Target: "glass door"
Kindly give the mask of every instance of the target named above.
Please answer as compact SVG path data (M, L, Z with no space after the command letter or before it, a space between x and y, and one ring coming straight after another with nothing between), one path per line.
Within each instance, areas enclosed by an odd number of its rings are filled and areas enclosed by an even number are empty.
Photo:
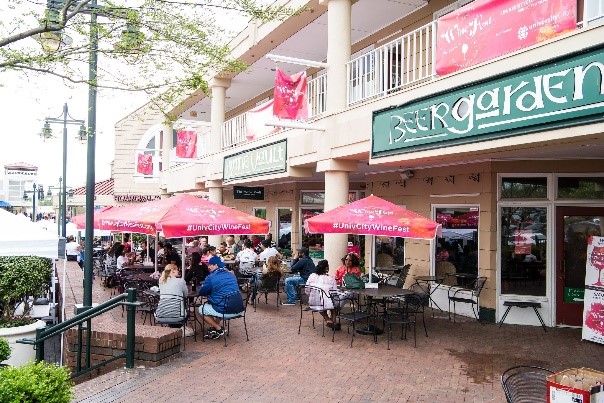
M285 256L291 256L291 241L292 219L292 208L277 208L277 244L281 252Z
M556 321L557 325L582 326L583 302L584 295L588 236L601 236L604 223L604 208L566 206L568 207L556 207L556 240L557 244L556 263Z

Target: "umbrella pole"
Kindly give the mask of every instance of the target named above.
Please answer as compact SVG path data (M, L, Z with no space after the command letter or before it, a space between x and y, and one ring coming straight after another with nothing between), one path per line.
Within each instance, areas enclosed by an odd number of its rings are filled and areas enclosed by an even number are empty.
M155 235L154 247L155 251L154 250L155 255L154 264L154 273L157 273L157 262L158 244L158 240L159 234L157 231Z
M146 255L145 261L148 262L150 258L149 253L149 236L147 233L146 240Z
M183 267L181 268L182 272L181 271L183 280L185 276L184 270L185 272L185 266L186 252L185 247L186 249L186 237L183 237L182 244L182 265Z

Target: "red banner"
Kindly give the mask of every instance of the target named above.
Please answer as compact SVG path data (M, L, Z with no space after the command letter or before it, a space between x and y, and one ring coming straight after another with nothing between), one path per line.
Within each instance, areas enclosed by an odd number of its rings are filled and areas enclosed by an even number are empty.
M195 158L197 153L197 132L190 130L179 130L177 133L177 137L176 156L179 158Z
M246 113L246 139L249 140L267 135L273 133L278 132L280 128L272 126L267 126L265 123L273 119L273 100L271 100L254 108L247 112Z
M438 19L438 32L436 52L436 71L438 75L444 75L500 56L551 38L576 28L577 0L477 0Z
M275 77L274 94L273 113L275 117L296 120L303 120L308 118L308 108L306 95L307 87L307 80L305 71L298 73L290 77L277 68Z
M153 173L153 166L152 155L138 154L137 171L139 173L145 175L152 175Z

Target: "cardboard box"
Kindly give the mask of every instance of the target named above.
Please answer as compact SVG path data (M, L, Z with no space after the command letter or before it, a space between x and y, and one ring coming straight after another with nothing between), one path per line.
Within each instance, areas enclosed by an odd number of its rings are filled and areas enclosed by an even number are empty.
M547 403L604 403L604 391L601 386L604 384L604 372L602 372L587 368L573 368L547 376Z

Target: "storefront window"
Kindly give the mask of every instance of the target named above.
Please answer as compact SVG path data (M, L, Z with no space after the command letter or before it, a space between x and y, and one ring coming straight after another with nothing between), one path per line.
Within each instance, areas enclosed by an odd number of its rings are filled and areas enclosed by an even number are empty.
M547 211L546 207L502 207L501 214L501 294L546 296L546 289Z
M381 267L404 266L404 238L379 236L375 240L375 267Z
M278 247L280 248L283 255L287 256L291 255L291 241L292 219L292 210L288 208L283 209L277 209L277 229L278 227L277 239Z
M303 224L302 226L302 245L310 250L309 251L310 257L314 259L323 259L324 257L323 247L324 243L324 234L312 234L306 233ZM324 213L322 208L301 208L302 225L306 220L319 214Z
M479 208L471 206L447 206L435 208L436 221L442 225L442 237L437 237L436 249L434 258L436 275L445 277L444 283L450 285L457 285L458 281L455 277L446 275L460 273L478 275L478 240Z
M254 208L254 216L259 218L266 219L267 213L267 212L266 208Z
M558 177L558 199L596 199L600 200L604 199L604 177Z
M547 177L517 178L506 177L501 179L501 198L506 199L547 199Z

